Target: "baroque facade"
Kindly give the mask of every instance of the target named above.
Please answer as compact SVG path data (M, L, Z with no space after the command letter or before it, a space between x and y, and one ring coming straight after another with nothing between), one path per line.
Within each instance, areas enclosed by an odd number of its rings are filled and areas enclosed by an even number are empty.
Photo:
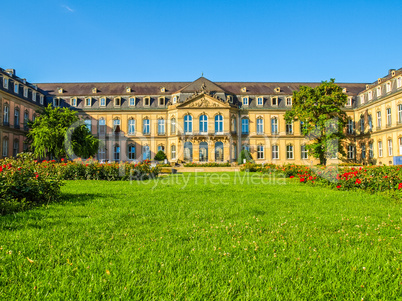
M69 107L77 111L94 135L104 141L97 156L99 160L119 161L152 159L158 150L163 150L171 162L183 161L202 162L231 162L236 160L241 150L247 148L256 162L308 164L319 162L308 156L304 146L309 142L301 133L301 125L298 121L287 125L284 119L284 113L292 108L292 93L302 85L316 87L319 83L214 82L202 77L193 82L125 83L51 83L37 84L38 92L46 96L45 102L49 102L56 106ZM348 155L341 160L367 164L392 164L394 156L402 155L402 69L391 69L387 75L370 84L360 83L337 83L348 96L348 102L344 109L350 120L346 129L347 139L345 146ZM6 102L14 96L10 87L7 95ZM4 85L0 93L4 93Z

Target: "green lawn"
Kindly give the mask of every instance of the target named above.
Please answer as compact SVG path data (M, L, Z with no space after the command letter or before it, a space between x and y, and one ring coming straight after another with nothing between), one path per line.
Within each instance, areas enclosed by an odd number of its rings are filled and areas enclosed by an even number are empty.
M234 174L226 175L223 183L218 184L218 174L185 174L145 182L70 181L63 187L64 201L48 206L0 218L0 300L28 299L71 300L106 299L177 300L324 300L332 298L354 300L391 300L402 298L401 228L402 204L361 192L344 192L302 185L295 180L280 180L265 184L242 173L239 178Z

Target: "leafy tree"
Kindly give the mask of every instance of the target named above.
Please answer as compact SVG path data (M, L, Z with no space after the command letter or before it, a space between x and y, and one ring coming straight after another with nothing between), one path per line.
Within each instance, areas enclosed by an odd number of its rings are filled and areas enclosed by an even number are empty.
M254 161L250 153L247 149L243 149L240 154L238 160L238 164L243 164L243 160L246 159L246 162L254 162Z
M65 147L65 138L69 128L75 123L79 121L79 118L74 111L67 108L52 107L50 104L46 107L42 108L37 111L40 115L32 122L27 123L30 128L30 130L27 135L27 141L31 146L33 154L37 157L42 158L51 155L59 160L67 155ZM79 157L87 158L96 154L99 144L99 140L93 136L85 125L86 124L81 123L74 129L69 129L73 131L71 137L71 144L66 147L73 151Z
M165 153L161 150L159 150L156 155L155 154L154 160L159 161L164 161L162 160L167 159L167 157Z
M325 165L328 157L336 156L338 152L345 155L341 142L345 137L343 130L347 122L347 118L346 114L342 109L347 101L347 95L343 93L342 88L335 84L333 78L329 82L324 81L318 86L314 88L301 85L299 91L293 91L292 109L285 114L285 120L288 122L300 120L303 124L303 134L312 142L305 146L311 156L320 159L320 164Z

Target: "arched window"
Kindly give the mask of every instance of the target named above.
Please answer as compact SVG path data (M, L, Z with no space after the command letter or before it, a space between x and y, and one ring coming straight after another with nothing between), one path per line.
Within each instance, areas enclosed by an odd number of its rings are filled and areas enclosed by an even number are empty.
M191 142L188 141L184 143L184 160L188 161L192 161L193 155L193 147Z
M165 133L165 121L162 117L162 119L159 119L158 122L158 135L164 135Z
M222 161L224 160L223 147L223 143L219 141L215 143L215 161Z
M98 123L98 127L99 135L105 135L106 131L106 122L104 118L103 117L99 119Z
M246 134L245 135L249 134L249 122L248 118L242 118L242 134Z
M146 119L143 120L143 134L145 135L149 135L150 133L150 120L146 118Z
M173 145L171 145L171 159L174 160L176 159L176 147L173 143Z
M216 115L215 118L215 133L223 133L223 116L221 115Z
M131 160L135 160L136 158L136 149L134 145L133 144L129 144L128 147L128 159Z
M120 120L121 119L117 118L113 120L113 131L116 132L120 132Z
M113 157L114 161L120 161L120 148L119 144L115 144L113 150Z
M199 161L202 162L207 162L208 160L208 143L206 142L201 142L199 145Z
M263 124L263 119L261 118L257 118L257 134L262 134L264 133Z
M3 139L2 152L3 157L7 157L8 155L8 137L4 137Z
M164 145L158 145L157 151L160 152L158 151L163 151L164 153L165 149Z
M264 146L260 144L260 145L257 146L257 159L264 159Z
M91 119L87 118L86 117L85 122L84 120L86 126L91 133L92 131L92 123Z
M294 159L294 154L293 145L290 144L286 146L286 158L289 159Z
M271 119L271 133L274 134L278 134L278 119L275 117Z
M184 118L184 132L187 133L192 133L192 121L193 119L191 115L185 115Z
M129 119L128 122L128 134L130 135L134 135L135 133L135 120L133 119Z
M17 139L15 139L13 145L13 157L16 157L19 152L19 140Z
M151 156L150 151L150 147L148 145L144 145L143 148L143 160L150 160Z
M9 107L6 105L5 104L3 111L3 122L4 126L9 126Z
M204 114L200 116L199 123L199 129L200 133L207 133L208 131L208 117Z
M171 134L175 134L176 132L176 120L175 118L171 118L171 123L170 127L171 131Z
M20 112L19 108L15 108L14 113L14 128L19 129L20 127Z

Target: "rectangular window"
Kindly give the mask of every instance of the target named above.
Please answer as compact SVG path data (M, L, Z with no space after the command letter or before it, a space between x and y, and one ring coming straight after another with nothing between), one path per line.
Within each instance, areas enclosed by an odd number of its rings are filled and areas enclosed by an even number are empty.
M114 106L116 107L120 107L121 103L121 101L120 97L116 97L115 99L114 97Z
M24 97L27 98L28 96L28 88L26 87L24 87Z
M286 105L288 106L292 106L292 98L291 97L287 97L286 100Z
M242 100L243 105L248 105L248 97L243 97Z
M71 105L74 107L78 106L77 105L77 99L76 98L72 98L71 101Z
M175 145L171 145L171 159L174 160L176 159L176 147Z
M3 87L6 89L8 89L8 85L9 81L8 78L4 77L3 80Z
M402 86L402 77L398 77L400 78L397 78L397 88L401 88Z
M360 98L360 104L364 104L364 95L361 95Z
M257 100L257 105L262 106L263 104L263 97L258 97Z
M105 105L106 107L106 99L107 98L104 97L100 98L100 106L104 107Z
M286 155L287 159L294 159L293 153L294 155L293 149L293 145L287 145L286 150Z
M242 118L242 134L248 134L249 132L249 120L246 118Z
M134 135L135 133L135 120L133 119L129 119L128 124L128 134L130 135Z
M90 107L91 105L91 98L86 98L85 101L85 106Z
M263 129L263 120L262 118L258 118L257 121L257 134L263 134L264 130Z
M272 118L271 121L271 133L274 134L278 134L278 122L277 118Z
M128 159L130 160L134 160L136 159L136 155L135 146L133 145L129 145L128 148Z
M368 94L368 100L371 101L373 96L373 92L371 91L369 91Z
M160 98L159 99L159 104L160 106L164 106L165 101L163 97L162 97Z
M362 114L360 121L360 129L361 133L364 133L365 126L364 117Z
M273 97L272 100L272 106L277 106L278 104L278 98L277 97Z
M392 123L391 112L391 108L387 108L387 127L390 127Z
M374 156L374 154L373 143L369 143L369 157L371 160Z
M354 154L355 152L354 147L353 145L349 145L348 148L348 159L354 159Z
M301 159L308 159L308 152L305 145L302 145L301 148Z
M398 123L402 123L402 104L401 104L399 105L398 106Z
M368 115L368 119L369 131L372 131L373 129L372 115Z
M277 145L273 145L272 148L272 159L279 159L279 146Z
M40 95L40 104L43 105L44 103L44 96L42 95Z
M378 144L378 151L379 157L383 157L383 154L382 141L379 141Z
M393 149L392 140L388 140L388 154L389 156L393 156Z
M149 106L150 104L150 98L149 97L145 97L144 100L144 106Z
M377 113L377 128L380 129L381 129L381 113L379 110Z
M347 133L349 134L353 134L354 130L353 121L352 119L348 119L347 128Z
M263 145L258 145L257 148L257 159L264 159L264 149Z
M171 134L175 134L176 132L176 120L177 119L173 118L171 120Z
M347 101L346 106L350 106L348 107L352 106L352 98L350 97L348 97Z
M366 159L366 148L365 144L362 143L361 146L361 155L362 159Z
M380 85L378 88L377 86L377 97L381 97L382 95L382 90Z
M398 139L399 143L399 155L402 155L402 137Z
M32 99L35 103L36 101L36 94L37 96L36 91L32 91Z
M14 93L19 94L19 84L15 82L14 83Z
M289 122L291 123L286 123L286 134L288 135L292 135L293 133L293 122Z
M165 133L165 120L163 119L159 119L158 122L158 134L160 135L164 135Z
M391 92L391 84L389 81L386 85L386 92L389 93Z
M129 106L135 106L135 99L136 98L133 97L129 98Z
M149 135L150 133L150 123L149 119L144 119L143 122L143 134L145 135Z

